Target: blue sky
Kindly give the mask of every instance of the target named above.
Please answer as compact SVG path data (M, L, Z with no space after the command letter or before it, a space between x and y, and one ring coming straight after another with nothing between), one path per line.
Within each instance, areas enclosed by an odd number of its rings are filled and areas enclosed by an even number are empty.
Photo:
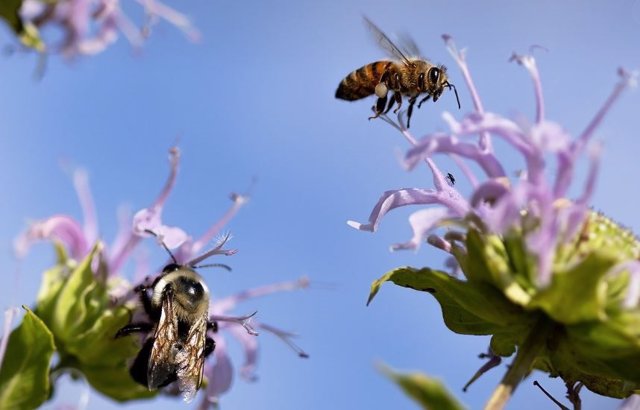
M229 260L234 272L210 271L205 274L214 298L248 287L307 275L320 285L314 289L251 301L238 314L258 310L263 321L300 333L297 341L312 357L302 361L270 335L261 336L260 381L250 384L237 379L231 393L223 397L223 409L296 409L411 408L411 402L373 367L377 360L399 369L416 369L439 377L472 409L483 405L505 368L495 369L462 394L461 387L482 363L476 355L486 349L488 338L458 336L445 329L437 303L428 296L387 285L370 307L364 306L371 281L399 265L441 266L442 254L426 247L417 252L388 253L388 245L409 239L408 210L397 211L385 219L376 235L356 231L346 226L346 219L365 220L378 197L384 190L411 186L430 187L432 178L423 170L407 173L398 165L398 153L408 148L397 132L381 121L367 121L371 101L349 103L333 99L336 86L349 71L383 57L362 24L363 13L389 33L410 32L430 60L448 65L451 82L457 85L464 111L458 111L452 93L414 113L411 130L418 136L445 127L440 117L443 109L458 115L471 108L470 96L439 35L452 34L459 46L468 48L468 62L487 111L531 117L534 111L533 89L525 70L507 61L512 52L525 52L536 43L549 51L536 51L549 116L575 134L581 131L614 87L616 67L640 68L640 1L594 2L461 2L375 1L322 2L285 0L266 2L186 1L169 3L190 16L203 35L195 45L169 24L159 24L142 50L135 52L123 37L103 54L68 62L56 57L49 58L45 78L34 82L35 55L19 53L0 57L0 186L3 192L0 211L0 262L7 285L0 289L0 308L34 301L41 273L53 259L46 245L35 247L26 262L16 265L10 243L29 221L56 213L81 214L70 179L61 162L87 167L98 209L102 236L109 241L116 231L116 208L126 202L135 210L147 205L158 191L167 173L166 151L178 138L183 160L177 186L165 211L164 220L198 235L226 210L229 192L245 190L256 176L252 200L229 226L239 253ZM640 174L640 96L634 91L625 94L597 133L605 148L594 206L638 232L636 176ZM564 394L561 382L538 375L521 385L509 407L523 409L552 408L551 403L529 383L535 378L560 398ZM615 408L615 401L584 394L584 409ZM174 407L174 400L131 403L126 408ZM118 406L92 392L92 408L113 408ZM68 384L59 393L70 403L79 392ZM159 262L165 257L151 242L146 247ZM0 29L0 45L11 42L10 33ZM439 165L458 173L451 163L439 158ZM518 170L515 157L505 162ZM240 350L233 350L240 365Z

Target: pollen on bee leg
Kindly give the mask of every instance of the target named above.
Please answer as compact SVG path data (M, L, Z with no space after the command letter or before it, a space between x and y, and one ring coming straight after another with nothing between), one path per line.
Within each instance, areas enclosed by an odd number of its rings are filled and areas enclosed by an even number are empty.
M378 98L383 98L387 95L388 91L386 84L381 82L382 83L378 83L375 88L375 93Z

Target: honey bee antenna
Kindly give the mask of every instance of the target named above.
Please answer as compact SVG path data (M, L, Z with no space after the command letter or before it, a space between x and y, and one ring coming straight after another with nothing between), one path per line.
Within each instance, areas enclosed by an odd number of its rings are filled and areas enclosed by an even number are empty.
M455 94L459 110L460 108L461 110L461 105L459 99L459 98L456 87L452 84L448 82L447 81L446 85L449 89L453 89Z
M178 263L176 259L170 250L161 238L154 232L148 229L145 229L144 232L150 234L156 238L167 252L170 256L174 263L174 264L178 265Z
M224 269L228 271L232 271L232 268L228 265L220 263L216 263L212 264L207 264L195 266L190 266L194 269L204 268L213 267L219 267Z

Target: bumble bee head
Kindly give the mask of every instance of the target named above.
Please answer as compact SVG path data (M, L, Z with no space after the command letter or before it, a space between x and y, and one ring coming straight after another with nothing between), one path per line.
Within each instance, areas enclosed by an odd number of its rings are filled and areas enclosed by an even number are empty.
M201 316L207 312L209 303L209 291L201 276L191 268L183 265L171 264L166 266L163 270L165 274L161 276L153 288L152 304L157 307L161 306L165 298L171 297L174 305L174 309L177 315L182 318L187 320Z

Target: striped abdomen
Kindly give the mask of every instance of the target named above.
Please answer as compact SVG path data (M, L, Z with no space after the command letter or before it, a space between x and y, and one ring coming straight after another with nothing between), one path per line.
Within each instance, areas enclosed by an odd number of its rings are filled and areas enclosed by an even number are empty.
M340 99L352 101L360 99L368 96L374 94L376 85L380 83L383 73L394 63L390 61L377 61L363 66L347 75L340 83L336 91L335 97Z

